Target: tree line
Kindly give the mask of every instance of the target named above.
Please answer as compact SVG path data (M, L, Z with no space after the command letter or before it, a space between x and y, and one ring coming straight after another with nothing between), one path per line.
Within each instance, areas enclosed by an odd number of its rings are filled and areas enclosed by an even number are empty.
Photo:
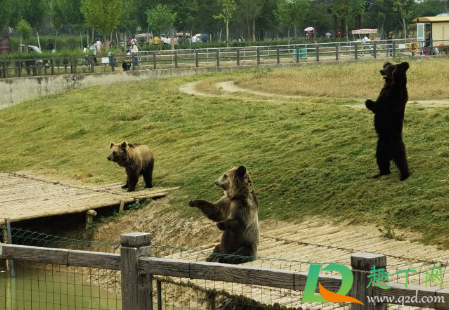
M328 32L335 36L340 32L344 38L348 38L350 30L361 28L377 28L381 35L393 30L399 38L407 36L407 25L417 16L434 16L448 11L448 0L424 0L418 3L413 0L0 0L0 30L8 26L15 29L26 40L33 29L38 36L43 27L56 34L84 34L88 32L102 35L105 40L112 39L114 32L133 34L140 32L169 33L175 29L179 32L194 34L199 33L214 34L213 39L227 42L238 38L255 41L272 38L304 36L303 28L311 26L315 28L314 35L321 36Z

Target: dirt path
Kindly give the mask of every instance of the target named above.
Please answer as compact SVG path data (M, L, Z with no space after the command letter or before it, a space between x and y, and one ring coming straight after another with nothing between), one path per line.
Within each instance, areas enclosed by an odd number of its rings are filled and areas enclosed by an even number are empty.
M223 91L232 94L239 93L247 93L260 96L267 97L275 97L291 99L300 98L304 98L304 96L296 95L287 95L272 93L261 91L253 90L241 87L235 84L235 81L226 81L224 82L219 82L215 84L217 88ZM449 99L447 100L409 100L408 106L417 107L440 108L449 107ZM197 85L202 81L196 81L198 82L189 83L184 85L179 88L180 91L188 94L207 97L220 97L221 95L214 94L201 92L196 89ZM344 105L355 109L364 109L366 105L362 104L355 104L351 105Z

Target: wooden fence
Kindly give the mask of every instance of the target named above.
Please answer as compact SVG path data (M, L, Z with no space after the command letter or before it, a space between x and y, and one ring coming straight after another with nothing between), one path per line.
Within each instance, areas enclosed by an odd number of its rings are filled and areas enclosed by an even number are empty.
M102 56L66 57L44 58L32 57L28 59L14 60L0 60L0 78L9 78L14 77L105 72L137 70L148 70L174 68L186 68L258 65L274 65L298 63L366 59L374 59L381 57L411 56L415 54L410 52L409 44L416 39L401 40L392 42L384 41L373 41L365 44L357 41L273 46L262 46L235 48L214 48L161 51L139 52L129 56L119 56L111 54ZM447 54L447 41L436 42L418 42L418 49L415 55L430 55ZM430 44L429 48L424 46Z
M29 261L38 263L97 268L121 271L122 308L128 310L142 310L153 309L152 293L153 289L152 284L153 276L163 276L190 279L199 279L228 282L302 291L304 290L308 277L308 273L292 271L205 262L195 262L177 259L159 258L151 258L151 238L149 233L130 233L121 235L121 249L120 254L115 254L51 248L4 244L0 244L0 259ZM404 305L437 309L449 309L449 304L443 301L449 301L449 290L432 287L413 286L409 285L406 289L404 284L388 282L389 289L383 289L371 284L368 276L373 268L386 268L386 255L365 253L351 255L351 263L354 280L350 295L365 303L365 307L354 302L351 309L386 309L388 303L378 303L368 302L368 298L385 296L392 298L389 303L400 304L406 300L410 300ZM318 281L327 289L336 292L342 284L342 278L338 276L326 275L320 275Z

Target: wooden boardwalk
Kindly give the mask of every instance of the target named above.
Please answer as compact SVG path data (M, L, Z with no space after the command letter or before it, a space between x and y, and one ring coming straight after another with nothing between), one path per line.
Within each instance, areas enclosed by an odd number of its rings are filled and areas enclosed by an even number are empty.
M56 182L45 177L26 172L18 172L16 173L0 173L0 225L6 220L13 222L52 216L85 212L89 210L121 204L133 202L140 199L164 197L171 190L176 188L155 188L149 189L139 188L134 192L127 192L121 188L118 184L102 186L88 186L80 183L76 184L72 182Z

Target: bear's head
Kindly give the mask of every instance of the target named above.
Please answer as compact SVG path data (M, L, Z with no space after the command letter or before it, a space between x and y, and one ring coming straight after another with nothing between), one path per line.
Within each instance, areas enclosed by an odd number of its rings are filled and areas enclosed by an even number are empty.
M238 167L234 167L225 172L223 175L214 182L215 184L223 189L228 197L232 198L237 197L245 197L250 193L252 189L252 185L250 177L247 170L245 166L240 166Z
M128 151L129 145L125 140L124 142L117 144L113 142L110 143L110 148L111 152L109 156L106 158L110 161L111 161L115 162L121 166L125 165L128 159Z
M406 72L409 68L409 63L407 62L403 62L399 64L394 65L389 62L385 63L382 70L380 70L381 75L382 75L385 80L385 85L386 87L390 86L395 85L405 86L407 81L406 74Z

